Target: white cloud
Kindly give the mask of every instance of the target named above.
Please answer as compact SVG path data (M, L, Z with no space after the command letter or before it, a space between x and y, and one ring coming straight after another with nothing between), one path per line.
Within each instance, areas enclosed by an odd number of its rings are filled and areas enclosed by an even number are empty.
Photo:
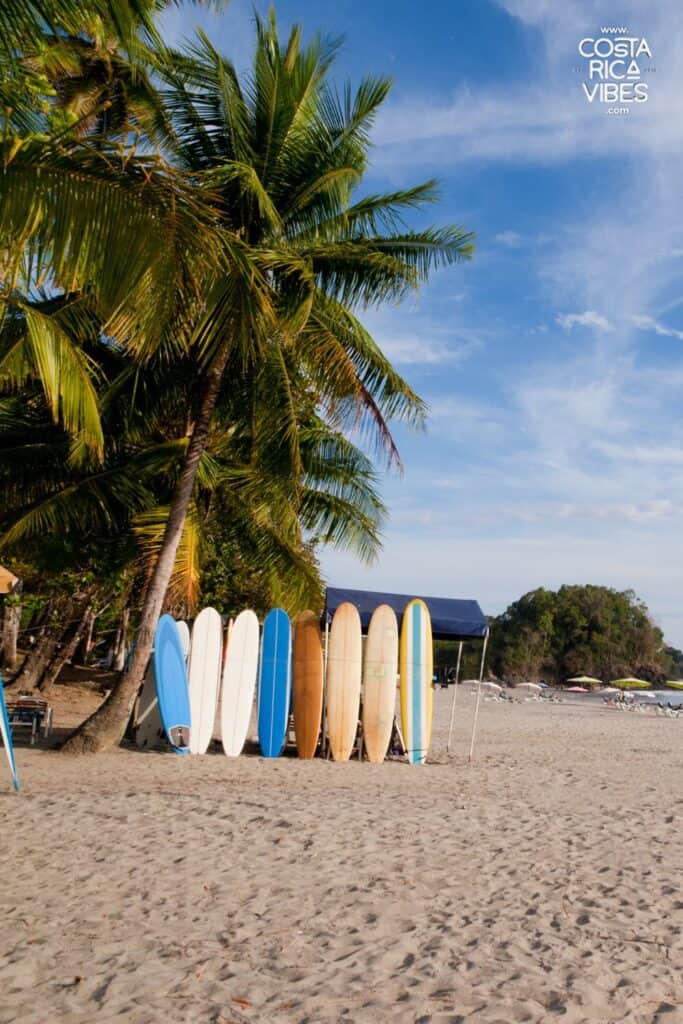
M430 366L459 363L465 361L480 346L480 342L474 339L440 338L434 335L413 333L401 333L397 331L375 337L385 355L395 364L406 366Z
M636 153L644 158L676 156L683 140L683 65L679 58L680 3L676 0L663 0L644 6L641 0L620 2L618 18L610 1L600 0L499 0L500 6L536 32L535 45L528 48L530 56L520 75L527 78L513 86L454 89L452 96L416 94L389 104L378 120L376 159L384 165L431 164L454 165L473 160L496 160L507 163L555 163L597 156L632 158ZM588 103L581 87L585 77L570 70L579 62L578 43L585 34L598 33L602 25L629 24L633 33L645 35L651 48L657 75L644 76L650 89L647 103L633 105L628 116L608 116L608 104Z
M632 321L636 327L642 330L651 331L658 335L677 338L679 340L683 340L683 331L678 330L666 326L650 316L641 315L632 317Z
M568 332L575 326L590 327L600 331L612 331L614 328L607 318L596 312L591 310L587 310L583 313L579 314L558 314L555 321Z
M610 460L625 462L632 464L637 463L661 466L668 466L672 468L683 465L683 447L676 447L669 445L650 446L617 444L604 441L596 441L593 445L593 449Z
M505 247L514 248L522 247L523 239L522 235L517 232L510 230L508 230L503 232L496 234L494 240Z

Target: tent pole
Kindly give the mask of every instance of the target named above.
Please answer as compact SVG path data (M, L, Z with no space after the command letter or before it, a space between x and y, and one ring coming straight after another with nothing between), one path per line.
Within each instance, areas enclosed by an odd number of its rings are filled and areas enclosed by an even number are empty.
M326 703L327 681L328 650L329 642L329 617L326 610L325 619L325 631L324 648L323 699L321 729L321 756L327 757L326 745L327 741L326 718Z
M473 759L476 729L480 704L481 688L486 654L489 636L488 628L484 638L477 691L477 695L473 722L471 740L469 755L469 762L471 763Z
M449 728L447 747L447 753L450 753L451 745L451 740L455 717L457 693L457 687L459 680L463 642L460 640L458 651L456 673L455 679Z

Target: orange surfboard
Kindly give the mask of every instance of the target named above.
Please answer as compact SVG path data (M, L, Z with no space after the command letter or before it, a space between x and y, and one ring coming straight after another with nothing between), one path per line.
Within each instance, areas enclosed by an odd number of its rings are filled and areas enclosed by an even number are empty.
M318 617L312 612L306 610L298 618L295 625L293 653L293 707L294 723L297 751L300 758L309 759L314 756L318 741L321 723L323 696L323 656L319 623Z

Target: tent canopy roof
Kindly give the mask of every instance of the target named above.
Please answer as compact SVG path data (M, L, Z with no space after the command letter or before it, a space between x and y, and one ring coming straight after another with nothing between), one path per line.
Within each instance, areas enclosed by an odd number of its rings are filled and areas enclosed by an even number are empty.
M420 595L403 595L381 592L374 592L341 588L327 588L326 593L324 616L330 621L336 609L344 602L349 602L355 605L359 611L363 630L367 630L373 612L381 604L388 604L396 613L400 627L404 609L413 597L420 597L429 608L434 639L451 640L482 639L488 631L488 622L476 600L463 600L427 597Z

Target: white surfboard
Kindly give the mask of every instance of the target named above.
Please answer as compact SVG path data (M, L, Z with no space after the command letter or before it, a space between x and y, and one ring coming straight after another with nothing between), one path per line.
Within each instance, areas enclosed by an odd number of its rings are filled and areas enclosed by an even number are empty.
M168 746L162 723L158 704L155 673L154 672L154 660L152 656L148 665L142 690L139 698L136 718L135 737L136 745L141 748L151 748L161 746ZM190 644L190 631L186 622L179 620L177 625L181 646L186 662L189 654Z
M212 608L204 608L197 617L192 627L188 677L191 714L190 754L204 754L211 742L219 691L223 641L222 621L218 612Z
M190 630L186 622L182 620L178 620L176 622L180 639L181 647L187 664L190 651Z
M242 751L247 735L253 707L259 656L259 623L254 611L246 610L238 615L229 634L229 646L226 655L221 694L221 735L224 752L228 756L238 756Z

